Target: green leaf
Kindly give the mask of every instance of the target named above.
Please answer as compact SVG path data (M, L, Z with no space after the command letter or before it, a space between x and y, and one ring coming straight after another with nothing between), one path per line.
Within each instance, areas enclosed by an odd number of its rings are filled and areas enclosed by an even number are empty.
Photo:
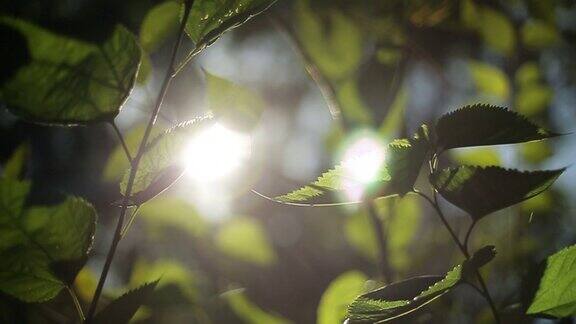
M501 107L482 104L477 104L464 107L444 115L439 119L435 127L436 137L435 145L441 151L453 148L464 147L492 145L520 143L550 138L558 135L537 126L520 115L514 112Z
M427 127L423 124L412 139L396 139L389 144L386 151L386 161L380 168L374 181L367 184L366 194L375 197L384 197L396 195L403 195L412 190L421 167L429 150L429 144ZM329 192L343 193L350 188L364 183L360 179L356 179L347 171L348 165L345 162L324 173L315 181L304 187L273 199L280 202L309 202Z
M148 201L154 198L172 186L176 182L179 180L186 170L185 166L176 163L165 168L158 172L150 184L145 189L134 194L130 197L129 202L129 206L139 206Z
M256 94L250 90L235 84L225 79L206 72L205 72L207 83L207 99L209 108L213 113L215 118L224 125L232 129L248 132L255 128L259 121L265 105L264 101Z
M468 67L473 81L480 96L482 97L486 96L489 99L495 99L499 102L507 102L510 96L511 88L507 75L502 70L495 66L478 61L469 60Z
M481 37L487 45L489 47L496 52L503 55L510 55L514 52L516 45L516 40L514 28L510 20L502 13L485 6L479 6L480 14L480 23L477 24Z
M185 200L169 196L152 200L141 206L139 210L139 215L145 220L146 228L152 232L170 228L183 230L190 234L193 238L199 238L208 232L208 226L198 213L193 205Z
M430 178L431 183L446 200L464 210L471 215L473 219L479 219L488 214L521 202L537 195L549 188L564 170L524 172L496 167L460 166L436 171Z
M169 285L173 285L179 288L183 294L187 297L190 302L196 302L198 293L197 288L197 283L192 272L183 264L171 259L162 259L149 262L143 259L139 259L134 265L129 281L129 286L136 287L142 282L147 282L157 278L161 278L156 288L161 288Z
M132 90L141 57L141 50L134 36L127 30L120 26L116 27L109 39L101 44L97 45L61 36L24 21L6 17L0 18L0 24L16 30L25 38L28 54L28 61L0 86L0 98L15 115L32 122L61 125L84 124L92 122L112 120L119 112L122 105Z
M3 174L2 172L3 177L12 179L17 180L22 176L27 159L30 154L30 149L27 144L23 144L19 146L12 154L5 164L3 170Z
M262 266L270 265L276 261L276 255L266 236L266 232L258 222L248 217L236 217L226 223L220 228L215 237L217 247L221 252L230 257L247 262Z
M146 15L140 28L139 36L141 45L143 49L150 53L156 51L163 43L167 38L177 33L180 19L179 18L181 5L175 1L165 1L153 7Z
M222 297L226 299L229 305L237 316L241 319L243 323L250 324L288 324L292 322L280 316L271 314L263 310L248 299L243 289L235 289L222 294Z
M80 198L69 197L60 205L48 207L38 207L24 208L24 204L29 188L29 183L5 179L0 179L0 234L0 257L3 261L0 265L0 291L26 302L39 302L46 301L56 296L62 288L72 280L85 261L92 244L95 229L96 211L90 204Z
M498 166L502 164L500 153L493 147L476 147L472 148L466 148L453 150L450 152L455 161L459 164L469 165L486 166Z
M337 98L342 110L344 120L358 124L369 125L372 121L372 114L370 108L364 103L359 90L357 82L354 78L350 78L342 83L337 91Z
M368 323L383 322L392 320L410 313L431 302L449 291L461 282L463 265L458 265L450 271L444 276L425 276L412 278L388 285L384 287L362 295L357 298L348 308L348 319L351 324L358 323Z
M576 315L576 245L573 245L558 252L547 258L544 273L540 281L539 287L533 300L527 311L527 314L543 314L555 317L567 317Z
M214 42L224 33L243 24L253 17L261 13L273 4L277 0L221 0L217 1L209 0L195 0L190 15L186 23L186 33L198 47L211 45Z
M326 21L328 21L328 26L324 26L322 22L324 17L320 16L320 13L313 10L311 6L312 1L308 0L301 0L296 3L296 13L297 35L305 51L311 58L318 67L321 72L333 81L339 81L349 78L358 68L363 55L363 43L362 32L356 23L342 12L335 9L332 9L326 12Z
M91 322L97 324L125 324L129 322L141 305L145 304L152 295L159 280L143 285L136 289L130 291L113 301L98 313Z
M522 26L521 31L522 42L530 49L542 49L547 48L557 43L560 39L559 35L555 27L552 25L540 20L532 20L527 22Z
M342 323L346 316L347 306L359 295L364 291L365 282L369 279L362 273L357 271L349 271L340 275L332 281L321 297L317 312L317 324L325 324Z
M151 140L148 144L145 152L140 162L135 178L132 190L132 194L137 196L139 192L144 192L153 184L159 181L165 184L171 173L170 170L179 170L179 160L187 142L193 135L212 124L209 117L201 117L178 125L169 129ZM130 168L125 173L122 181L120 184L121 193L125 193L129 178ZM162 179L163 176L168 176L168 178ZM174 180L179 177L173 177Z

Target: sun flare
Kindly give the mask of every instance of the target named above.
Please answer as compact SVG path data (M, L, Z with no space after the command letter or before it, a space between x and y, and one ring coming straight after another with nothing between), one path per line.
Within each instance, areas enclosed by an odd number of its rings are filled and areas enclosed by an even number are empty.
M187 169L186 174L193 179L199 182L210 182L219 181L228 177L241 167L244 162L249 158L251 151L251 147L250 136L231 130L220 124L216 124L192 137L183 152L182 160Z

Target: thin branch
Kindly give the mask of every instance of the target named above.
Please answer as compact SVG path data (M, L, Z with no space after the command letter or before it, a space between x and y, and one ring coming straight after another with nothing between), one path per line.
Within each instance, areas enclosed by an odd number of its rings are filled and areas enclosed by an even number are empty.
M464 249L465 247L466 251L469 251L468 247L469 245L469 240L473 231L473 230L478 222L476 219L474 219L469 227L465 236L464 243Z
M123 239L132 225L139 210L140 206L139 204L138 206L136 206L134 211L133 211L129 220L123 228L120 235L121 235L122 240Z
M81 321L84 321L85 319L84 313L83 312L82 307L76 294L72 287L71 287L68 285L67 284L66 289L70 296L73 301L75 307L79 317Z
M319 89L328 106L328 108L333 120L338 121L341 127L345 127L346 126L342 117L342 109L339 102L336 97L336 91L328 79L324 75L304 48L303 44L299 40L292 28L278 15L271 13L270 16L270 20L274 26L280 33L284 34L294 50L301 59L307 72Z
M88 324L93 317L107 277L113 259L119 242L120 242L124 219L129 205L129 199L132 193L134 183L139 164L145 151L146 146L152 130L162 106L163 101L174 75L176 58L183 39L185 25L195 0L186 0L185 5L183 18L179 28L178 38L174 46L169 66L166 72L162 86L156 101L155 107L148 123L143 137L135 157L132 161L132 165L130 169L130 173L119 216L112 243L107 254L106 260L92 301L85 322Z
M383 231L384 230L382 222L378 216L375 206L374 202L370 201L365 204L367 211L368 216L372 224L378 248L379 258L379 268L381 275L385 282L389 283L392 282L394 275L391 267L388 261L389 260L387 246L387 241Z
M429 202L434 209L448 231L451 235L453 240L467 260L469 260L470 256L466 248L460 241L454 231L450 225L447 221L442 211L439 206L437 198L437 193L434 189L434 200L419 191L415 190L414 192L422 197ZM489 291L485 282L481 274L478 269L475 269L475 273L478 280L481 286L483 293L485 299L489 305L493 314L495 321L499 324L501 323L499 315L497 309Z
M115 132L123 148L127 158L130 163L132 162L132 157L130 153L129 149L121 132L114 121L112 120L109 124L111 125Z

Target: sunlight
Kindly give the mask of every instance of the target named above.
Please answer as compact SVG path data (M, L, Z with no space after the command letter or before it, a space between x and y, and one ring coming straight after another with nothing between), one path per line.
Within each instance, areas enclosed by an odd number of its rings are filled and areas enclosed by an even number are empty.
M362 136L351 143L344 152L343 161L344 183L341 184L345 189L347 199L354 200L361 199L367 185L376 180L380 172L382 166L385 161L385 147L377 137L370 134Z
M195 135L186 146L182 158L183 162L187 167L186 175L198 182L202 183L219 181L229 176L235 171L241 167L243 163L249 158L251 149L250 136L231 130L219 124L215 124L209 128Z

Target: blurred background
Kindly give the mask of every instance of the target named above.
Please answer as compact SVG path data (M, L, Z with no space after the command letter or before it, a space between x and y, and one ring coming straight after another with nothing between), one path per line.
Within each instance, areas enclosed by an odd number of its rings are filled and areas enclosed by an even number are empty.
M338 323L346 309L346 304L365 289L379 286L376 262L377 251L368 218L359 206L311 208L280 205L255 195L251 189L270 196L283 194L306 184L337 163L366 133L384 142L413 134L421 123L432 125L439 116L466 104L481 102L506 106L525 115L548 129L567 135L542 142L508 146L454 150L440 162L506 166L529 170L572 166L576 156L576 64L576 3L572 1L511 0L507 1L281 0L266 12L224 36L195 59L173 82L157 125L158 132L206 113L204 70L256 91L267 102L262 119L242 152L232 148L245 145L233 139L221 142L231 150L217 158L229 162L225 173L212 170L184 176L175 186L142 208L127 237L121 243L107 283L105 297L111 298L146 281L162 278L156 296L136 315L135 323ZM26 176L34 182L32 200L38 204L55 203L67 192L83 197L98 207L99 221L93 255L76 280L76 288L84 303L89 303L110 242L119 211L110 204L120 197L118 183L128 164L110 125L68 128L52 128L24 123L2 108L0 112L0 165L16 152L28 155ZM482 220L472 242L474 249L493 243L499 256L484 269L490 289L500 308L515 315L529 294L526 280L531 268L548 255L576 241L576 170L569 167L552 189L539 196ZM378 210L384 222L396 280L424 274L443 274L463 259L429 206L415 196L379 201ZM24 18L62 34L94 42L105 39L116 24L122 24L138 35L144 17L162 1L140 0L0 0L1 13ZM136 86L116 121L134 150L142 133L164 72L175 36L149 53ZM405 320L411 323L489 323L492 317L486 304L473 290L463 286ZM2 309L24 322L37 320L36 310L12 301L2 303ZM470 222L464 211L442 203L451 223L462 232ZM50 302L69 314L66 296ZM511 316L509 322L531 323L532 319ZM423 173L416 187L429 192Z

